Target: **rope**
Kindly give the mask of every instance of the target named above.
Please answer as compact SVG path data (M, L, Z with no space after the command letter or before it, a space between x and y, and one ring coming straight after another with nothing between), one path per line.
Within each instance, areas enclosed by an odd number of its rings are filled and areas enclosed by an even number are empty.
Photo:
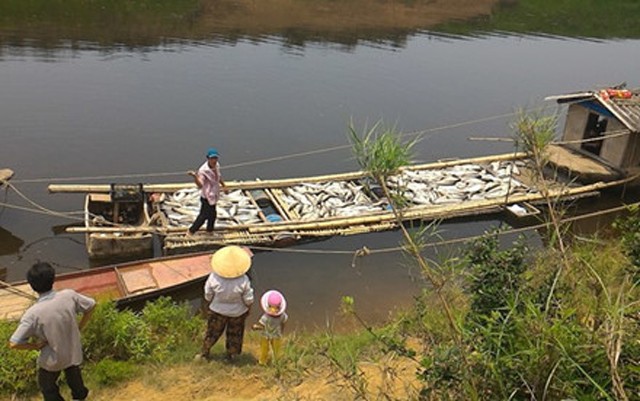
M71 177L57 178L53 177L18 180L11 180L15 183L38 183L55 181L60 182L98 180L111 180L136 178L182 176L186 173L182 171L178 172L142 173L117 175L89 176ZM255 165L313 155L321 154L344 149L351 148L352 144L347 144L295 153L269 158L237 163L224 166L225 170ZM446 130L509 117L520 114L520 110L508 113L500 114L431 128L405 133L401 133L400 136L418 136ZM575 100L564 103L562 106L567 106L576 103L582 102L584 100ZM540 106L529 110L534 111L543 110L548 106ZM570 141L557 143L574 143ZM596 141L602 139L593 139Z
M42 214L52 216L63 217L74 220L79 221L84 221L84 219L70 216L62 214L62 215L57 213L53 211L46 211L25 207L11 204L3 202L0 202L0 206L5 207L12 209L25 211L29 212Z
M259 246L248 246L252 249L286 253L331 254L354 255L354 259L358 256L366 256L372 254L379 254L403 251L405 247L395 247L375 249L371 249L365 246L356 250L330 250L308 249L297 249ZM640 202L636 202L630 204L570 217L565 218L560 220L561 223L568 223L580 220L617 212L627 210L632 207L640 206ZM483 238L486 234L478 234L480 235L469 236L440 241L424 244L424 247L433 248L448 245L463 243ZM497 235L505 235L516 234L548 227L552 223L546 222L535 225L519 228L514 228L500 231Z
M13 286L12 284L0 280L0 286L10 292L16 295L20 296L33 300L38 299L29 293Z
M18 180L13 179L12 182L17 183L38 183L55 181L58 182L118 179L177 176L182 176L186 173L182 172L141 173L135 174L113 175L75 177L53 178L41 178ZM347 144L307 151L289 154L275 157L256 160L226 165L222 168L225 170L273 162L326 153L351 148L352 144ZM400 136L417 136L426 134L494 120L510 117L518 114L520 112L513 112L470 120L462 122L405 133L401 133ZM543 107L532 109L535 110L542 109Z
M78 211L60 212L49 209L33 201L11 184L7 185L12 189L24 200L35 207L35 209L11 204L4 202L0 202L0 206L25 211L53 216L66 218L71 220L84 222L84 217L74 217L73 214L80 214L84 215L85 211ZM102 219L101 224L105 224L114 227L122 227L122 224L107 221L106 219ZM102 217L88 212L88 216L93 218Z
M585 139L562 141L553 141L549 144L561 145L570 144L578 144L601 141L607 139L630 135L633 133L625 129L620 129L622 130L607 131L607 135L602 137L598 137ZM505 137L469 137L468 140L473 141L485 141L508 142L516 142L517 139Z
M80 211L62 212L54 211L47 208L33 201L25 195L16 187L10 183L7 183L8 187L9 188L16 192L16 194L28 203L32 205L36 208L40 210L44 211L56 216L60 216L65 217L72 214L82 214L85 212Z

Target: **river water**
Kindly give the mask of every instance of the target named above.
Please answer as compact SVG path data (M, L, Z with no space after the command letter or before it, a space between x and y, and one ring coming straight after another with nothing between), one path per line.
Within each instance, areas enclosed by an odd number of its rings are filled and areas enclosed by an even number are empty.
M541 27L510 32L486 23L518 12L518 5L500 9L494 2L455 0L447 7L436 2L356 1L352 2L273 0L260 4L248 1L160 1L157 9L97 11L72 0L66 12L58 2L8 0L0 11L0 168L13 168L15 189L0 191L0 267L5 268L4 281L21 280L29 266L39 259L53 262L61 273L109 262L88 260L82 234L64 234L65 225L77 224L78 215L63 218L50 212L81 212L83 196L47 193L48 183L172 182L188 180L185 171L198 167L210 145L219 148L223 175L227 180L279 178L350 171L358 169L350 153L346 131L350 120L361 130L379 120L403 132L423 132L416 149L416 162L502 153L514 150L509 142L471 141L470 137L509 137L512 114L520 108L556 110L556 105L543 102L544 97L624 82L639 88L640 36L636 32L609 38L577 23L573 33L560 35ZM255 289L281 288L288 297L293 324L297 327L322 326L335 322L341 296L352 295L365 318L378 321L411 302L423 283L398 252L377 253L354 261L353 253L364 246L379 250L397 247L401 237L398 231L323 241L276 252L258 252L254 259ZM439 226L444 239L478 234L499 221L488 219L469 219ZM462 34L434 30L442 23L453 20ZM445 257L448 251L439 250L433 257Z

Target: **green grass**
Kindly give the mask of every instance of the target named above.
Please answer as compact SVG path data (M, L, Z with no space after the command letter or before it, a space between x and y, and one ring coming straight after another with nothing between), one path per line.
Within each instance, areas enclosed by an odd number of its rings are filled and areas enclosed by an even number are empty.
M387 361L394 358L406 358L419 363L415 378L421 386L420 392L425 399L471 399L492 400L519 399L568 399L591 400L633 399L635 389L640 388L640 329L637 320L640 315L640 289L634 278L638 239L628 233L612 238L574 238L567 250L568 267L560 274L548 309L549 286L561 258L557 249L530 250L518 242L512 244L498 243L496 233L490 233L486 238L466 247L459 259L464 265L443 289L462 330L460 341L452 337L444 310L438 307L433 289L425 288L412 307L391 322L379 327L363 324L363 330L340 335L330 332L308 333L288 333L281 358L266 368L258 367L254 356L248 351L235 363L233 369L290 390L305 381L311 371L321 369L343 386L342 391L356 399L375 398L378 390L370 382L362 366L377 366L392 378L399 375ZM176 304L165 298L148 305L142 312L118 311L109 302L100 306L83 337L88 357L85 366L86 381L96 390L139 378L161 388L164 384L145 372L193 364L192 358L199 347L205 323L201 318L191 316L187 305ZM35 393L35 353L11 350L0 347L0 395L10 397L15 394L28 395ZM208 364L192 368L195 376L227 367L221 357ZM0 322L0 335L7 339L16 327L16 323ZM616 227L635 227L639 216L632 215L629 219L616 222ZM365 302L345 297L345 312L357 317L353 302ZM246 343L255 345L260 337L257 333L247 332ZM223 355L223 341L217 343L213 355Z

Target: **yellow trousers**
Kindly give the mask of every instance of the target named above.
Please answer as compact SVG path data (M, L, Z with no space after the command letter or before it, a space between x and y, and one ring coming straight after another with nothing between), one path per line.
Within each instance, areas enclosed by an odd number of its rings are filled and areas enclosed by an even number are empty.
M282 342L282 338L275 338L271 339L263 337L261 339L260 349L259 364L264 365L268 363L270 358L270 351L272 351L274 360L277 360L281 347Z

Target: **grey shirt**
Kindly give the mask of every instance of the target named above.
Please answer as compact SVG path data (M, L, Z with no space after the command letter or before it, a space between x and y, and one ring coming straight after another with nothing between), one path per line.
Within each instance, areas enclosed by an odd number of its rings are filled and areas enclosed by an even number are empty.
M278 338L282 337L283 333L283 327L285 323L288 319L288 315L284 312L279 316L272 316L266 313L262 315L259 321L264 327L262 334L265 337L271 339Z
M243 315L254 302L254 293L249 278L245 275L235 278L223 278L212 272L206 282L204 288L204 296L207 301L211 301L209 307L212 311L225 316L232 317L237 317Z
M17 344L25 343L32 337L36 337L41 341L46 341L47 345L41 350L38 360L38 366L48 371L54 372L63 370L71 366L81 365L83 359L80 335L77 319L77 314L86 312L93 308L96 301L69 289L58 291L51 291L40 295L36 303L28 309L22 317L18 327L9 340Z

